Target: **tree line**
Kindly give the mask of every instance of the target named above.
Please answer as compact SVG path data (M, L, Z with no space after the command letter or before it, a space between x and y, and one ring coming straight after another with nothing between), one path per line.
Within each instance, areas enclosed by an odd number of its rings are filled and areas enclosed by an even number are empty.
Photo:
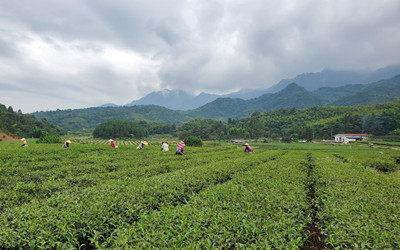
M400 136L400 101L372 105L347 106L335 107L312 107L304 109L286 108L265 112L255 112L247 118L237 119L230 118L223 120L198 118L179 125L172 123L140 121L114 120L104 122L97 125L92 133L95 138L142 138L157 134L177 136L181 139L191 136L197 136L203 140L234 139L241 138L245 139L268 138L304 139L308 140L319 139L331 139L334 134L345 133L365 133L377 136ZM0 131L18 137L31 137L38 138L48 135L63 135L66 131L60 127L49 123L45 118L39 119L29 114L22 114L21 109L16 112L10 107L0 104ZM142 111L146 113L150 109L146 106ZM160 112L165 109L160 108Z
M138 138L138 139L146 137L150 135L159 134L176 134L176 124L170 124L154 123L143 121L132 121L114 120L99 124L94 130L93 133L93 138L101 138L105 139L112 138Z
M191 136L197 136L204 140L229 139L241 138L245 139L256 138L279 138L302 139L310 140L317 139L331 139L334 134L343 133L365 133L378 136L387 135L395 135L400 134L400 101L395 102L364 106L328 107L313 107L299 110L294 108L283 108L278 110L261 113L256 111L249 117L241 119L234 119L230 118L226 121L211 119L195 119L178 126L171 124L144 122L111 121L98 125L94 131L93 136L101 138L141 138L155 134L169 134L177 136L181 139Z
M16 113L10 105L8 108L2 104L0 104L0 131L9 135L19 137L28 137L39 138L43 136L52 134L61 135L65 133L65 130L58 126L54 125L50 123L45 119L36 119L33 115L27 114L23 114L20 109Z

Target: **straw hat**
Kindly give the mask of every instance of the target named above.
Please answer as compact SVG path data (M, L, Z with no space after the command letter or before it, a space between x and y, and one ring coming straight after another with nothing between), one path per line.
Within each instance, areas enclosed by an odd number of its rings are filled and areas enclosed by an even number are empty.
M147 146L149 144L145 141L141 141L141 143Z
M113 139L109 139L110 142L115 140L113 140Z
M21 141L25 141L27 139L23 138L22 137Z
M66 140L66 142L70 144L72 142L70 140Z
M247 143L244 144L245 146L249 146L249 144Z

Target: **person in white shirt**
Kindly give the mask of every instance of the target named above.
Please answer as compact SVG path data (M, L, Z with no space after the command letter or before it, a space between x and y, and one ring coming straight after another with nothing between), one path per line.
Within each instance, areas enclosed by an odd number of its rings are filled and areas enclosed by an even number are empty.
M169 146L167 141L163 141L161 148L162 151L169 151Z

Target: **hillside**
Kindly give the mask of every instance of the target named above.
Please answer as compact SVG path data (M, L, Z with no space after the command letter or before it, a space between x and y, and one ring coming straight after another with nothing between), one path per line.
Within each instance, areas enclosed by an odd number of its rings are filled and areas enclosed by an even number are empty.
M400 108L400 100L397 101L371 105L337 106L315 106L303 109L285 108L264 112L254 112L250 116L240 119L230 119L226 122L221 122L214 119L194 119L177 128L176 134L182 139L189 135L198 136L205 140L248 138L261 138L280 139L285 138L285 141L290 141L296 139L304 139L308 141L315 139L331 139L334 134L347 133L366 133L375 136L385 136L394 140L400 140L400 115L398 111Z
M18 140L18 138L16 137L8 136L10 135L0 132L0 141L9 141Z
M257 98L246 100L227 98L220 98L197 109L186 112L187 114L192 117L221 118L242 118L250 115L254 112L263 112L277 109L285 107L292 107L298 109L300 109L312 106L317 106L322 104L322 101L316 96L302 87L294 83L292 83L282 90L273 94L265 94Z
M242 110L245 107L247 107L247 101L241 99L235 98L219 98L214 101L207 104L199 108L192 110L186 112L187 115L194 118L209 118L228 117L239 118L238 113L239 114L238 110Z
M284 79L269 89L268 88L268 92L276 92L281 90L291 83L295 83L303 87L307 90L312 91L325 87L334 88L351 84L366 84L384 79L392 78L400 73L400 65L389 65L389 66L379 69L375 71L363 70L356 71L346 70L332 70L326 69L320 72L312 73L305 73L298 75L294 78L288 79Z
M358 92L367 86L366 84L349 84L351 85L347 85L339 87L331 88L333 87L326 87L320 88L314 91L313 90L313 94L319 98L322 102L323 105L326 105L331 104L343 97L350 96Z
M285 107L291 107L301 109L312 106L318 106L322 104L321 100L316 96L312 93L308 91L304 88L295 83L291 83L284 89L276 93L272 94L265 94L257 98L251 100L249 103L257 107L257 111L266 111L273 110Z
M34 116L40 118L45 118L49 121L62 127L68 130L90 130L95 128L98 124L113 120L140 121L146 121L168 123L175 123L179 124L192 119L180 112L171 110L163 107L152 105L137 105L139 106L125 107L109 107L99 108L101 107L82 109L68 110L46 111L32 113Z
M151 93L141 98L126 105L126 106L145 105L156 105L168 108L174 110L187 110L196 108L206 104L218 98L218 95L203 93L196 95L191 94L184 91L174 90L175 91L164 89L166 90Z
M63 129L50 123L44 119L38 119L33 116L29 114L24 114L20 111L14 112L11 106L7 108L5 105L0 104L0 132L2 132L2 138L9 139L9 136L14 137L33 137L38 138L44 135L49 134L62 134L64 133Z
M369 72L363 71L342 71L326 70L322 70L324 71L313 73L304 73L299 75L294 78L290 79L284 79L270 89L272 92L281 90L291 83L295 83L303 87L308 90L312 91L322 87L336 87L345 85L350 84L360 84L365 83L368 76Z
M314 138L325 139L331 139L331 135L339 133L366 133L374 135L387 135L393 133L398 134L400 129L400 116L398 112L400 108L400 100L397 101L370 105L338 106L315 106L304 109L284 108L254 115L237 121L234 126L245 129L250 135L255 134L266 137L282 137L301 138L309 140ZM260 126L252 126L252 124L260 124Z
M332 88L321 88L313 92L309 91L295 83L292 83L282 90L276 93L272 94L267 93L257 98L246 100L226 98L220 98L195 110L188 111L187 114L192 117L223 118L241 118L249 116L254 112L263 112L287 107L301 109L314 106L336 106L359 105L373 104L392 101L400 99L400 75L390 79L384 80L378 82L365 85L359 84L355 84Z
M332 105L343 106L354 105L358 105L373 104L390 101L398 100L400 97L400 75L398 75L390 79L380 81L375 83L369 84L356 93L347 97L343 97L336 101L332 103Z

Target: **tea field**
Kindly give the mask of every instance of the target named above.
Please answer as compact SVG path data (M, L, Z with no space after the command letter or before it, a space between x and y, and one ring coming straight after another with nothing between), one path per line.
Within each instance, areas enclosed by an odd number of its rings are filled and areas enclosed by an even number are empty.
M43 249L105 249L114 248L225 249L247 248L274 249L400 249L400 153L397 146L375 146L371 148L364 144L341 146L337 145L265 143L254 144L255 154L246 154L243 147L220 142L208 143L203 147L186 147L184 156L175 155L174 144L170 144L170 152L162 152L159 143L151 144L142 150L136 150L137 141L117 141L119 147L115 149L108 146L106 141L74 140L70 147L62 150L61 145L29 143L29 147L20 147L20 142L0 142L0 249L26 248Z

